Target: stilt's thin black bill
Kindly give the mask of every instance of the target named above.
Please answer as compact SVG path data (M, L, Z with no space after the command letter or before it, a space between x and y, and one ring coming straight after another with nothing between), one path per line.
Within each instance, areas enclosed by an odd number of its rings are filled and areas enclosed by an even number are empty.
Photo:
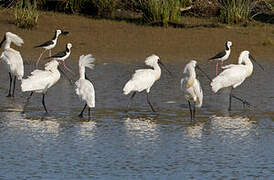
M256 61L254 57L250 54L249 53L249 58L254 62L263 70L264 70L263 66Z
M167 72L172 76L172 74L164 64L159 60L158 59L159 64L164 67Z
M208 73L204 73L206 72L199 67L201 66L196 65L196 68L204 74L209 80L209 81L213 81L212 80L207 74Z
M70 33L67 31L62 31L61 35L62 33L62 35L66 35Z

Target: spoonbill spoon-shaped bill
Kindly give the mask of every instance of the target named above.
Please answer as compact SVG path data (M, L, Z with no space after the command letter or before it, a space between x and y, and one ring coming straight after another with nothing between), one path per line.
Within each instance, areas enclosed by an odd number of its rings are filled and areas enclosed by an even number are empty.
M90 117L90 109L95 107L95 92L93 84L86 78L85 67L92 69L94 68L94 64L91 64L96 60L91 56L93 55L89 54L84 56L85 55L80 56L79 63L79 71L80 79L75 82L76 88L76 93L85 103L85 105L83 109L79 115L81 117L83 117L83 113L86 107L88 106L88 113Z
M3 39L0 44L0 49L5 41L4 49L0 57L0 59L5 65L5 66L9 73L10 80L9 91L7 97L14 97L15 88L16 82L16 78L21 81L24 75L24 69L23 60L21 56L20 52L10 47L11 45L11 43L13 43L18 46L22 46L22 45L24 42L22 38L17 35L10 32L6 32ZM12 90L12 81L13 81L13 91ZM13 80L12 79L12 76L14 76Z
M67 43L64 51L61 51L53 55L46 58L44 59L48 59L52 58L58 60L62 62L64 67L70 72L74 75L76 74L66 66L65 61L70 55L71 53L72 44L71 43Z
M134 92L133 93L130 99L132 100L136 93L137 92L141 92L145 90L146 90L147 98L147 102L149 105L152 111L155 112L155 110L150 102L149 97L150 88L151 88L156 81L160 79L161 73L161 69L159 65L160 63L161 65L163 64L158 56L153 54L153 55L150 56L146 58L145 63L147 65L153 68L154 69L142 69L136 70L132 77L125 85L123 89L123 94L127 95L128 94L132 92ZM164 66L162 67L166 68L169 73L171 72Z
M184 70L184 74L188 74L187 75L186 77L181 79L181 90L183 91L185 98L188 102L189 106L191 120L193 120L195 119L195 115L196 107L200 108L202 106L203 100L203 93L202 88L199 81L196 77L195 67L199 67L196 64L198 63L194 60L192 60L185 66ZM192 106L191 103L193 103L193 108L190 106Z
M28 78L22 80L21 88L23 92L27 92L28 91L32 92L29 98L32 96L33 92L40 93L42 93L43 94L42 101L43 106L47 114L47 111L48 113L45 103L45 95L48 89L57 83L60 78L60 73L58 69L59 63L57 60L53 60L45 64L45 70L37 70L39 69L34 70Z
M231 51L232 42L230 41L226 41L225 46L225 50L222 51L218 53L214 56L208 59L209 60L213 60L217 61L216 64L216 77L218 74L218 63L221 62L221 66L223 66L223 61L227 60L229 58Z
M242 51L238 59L238 64L231 64L223 67L224 71L222 72L212 80L211 84L212 90L214 93L218 92L220 89L228 87L232 87L230 94L229 109L230 110L231 110L231 106L232 90L242 84L246 78L252 75L253 69L253 65L251 61L252 59L256 60L251 56L249 51L245 50L246 51ZM263 68L260 64L259 67Z
M35 48L43 48L44 50L40 55L36 63L36 67L37 67L42 56L48 49L49 51L49 56L51 56L51 49L52 49L56 46L59 35L65 35L69 33L70 32L59 30L59 29L55 31L54 37L50 40L43 43L34 47Z

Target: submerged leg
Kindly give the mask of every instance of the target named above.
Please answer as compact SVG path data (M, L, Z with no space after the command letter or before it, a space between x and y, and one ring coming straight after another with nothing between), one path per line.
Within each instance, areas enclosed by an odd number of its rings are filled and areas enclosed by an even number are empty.
M148 103L150 107L153 112L156 112L149 100L149 94L147 92L147 103Z
M190 112L191 122L193 118L191 104L189 100L188 103Z
M86 103L83 109L79 115L79 117L83 117L83 113L87 105Z
M228 111L231 111L231 106L232 96L232 92L233 88L231 88L231 91L229 97L229 104Z
M43 106L46 112L47 113L48 113L45 103L45 94L43 94L42 101Z
M16 76L14 76L13 85L13 90L12 97L14 97L15 90L16 80Z
M127 108L128 110L133 99L136 94L136 92L133 92L133 93L130 98L129 102L127 106Z
M28 98L27 96L27 100L24 106L24 108L22 112L23 114L25 111L25 109L29 103L29 101L31 98L33 94L33 91L32 91L29 96Z
M51 56L51 48L49 51L49 56Z
M91 108L89 106L88 111L88 115L90 118L91 112Z
M12 76L10 72L9 73L10 80L9 91L7 97L11 97L11 93L12 83Z
M194 102L193 109L193 120L195 120L195 116L196 110L195 104Z

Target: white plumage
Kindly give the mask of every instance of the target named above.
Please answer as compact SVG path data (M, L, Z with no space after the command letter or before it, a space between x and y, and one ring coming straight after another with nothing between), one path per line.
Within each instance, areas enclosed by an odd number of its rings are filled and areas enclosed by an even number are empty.
M140 92L144 90L148 93L150 92L150 89L154 83L156 81L160 78L161 74L161 70L158 64L159 57L155 55L153 55L146 58L145 63L147 65L153 67L153 69L142 69L136 70L132 77L126 84L123 89L123 93L126 95L134 91Z
M181 89L184 93L185 98L188 102L191 115L191 119L194 119L195 117L195 107L201 107L203 102L203 92L200 83L198 79L196 79L196 74L195 69L197 62L194 60L192 60L185 66L184 73L188 75L186 77L181 79ZM194 107L195 106L193 111L192 113L191 106L191 102L194 103Z
M145 64L152 67L154 69L144 69L136 70L132 77L125 85L123 89L123 93L126 95L130 93L130 92L134 92L133 93L131 97L132 100L136 93L137 92L141 92L145 90L146 90L147 94L147 102L150 106L151 110L155 112L155 111L151 103L150 103L148 95L150 91L150 89L157 80L160 79L161 73L161 69L159 65L160 64L164 67L165 67L160 60L160 58L156 55L152 55L148 57L147 57L145 61Z
M21 56L20 52L10 47L11 45L11 43L13 43L18 46L22 46L23 42L24 43L22 38L17 35L10 32L6 32L4 38L1 43L0 46L0 48L5 41L6 41L3 52L2 53L0 57L0 59L4 64L6 68L10 74L10 85L9 94L8 96L14 96L15 84L16 80L15 79L16 76L18 80L22 80L22 78L24 75L24 69L23 60ZM14 79L14 87L13 94L11 95L11 91L12 75L15 76Z
M78 116L82 116L83 114L84 109L85 109L86 105L89 107L89 114L90 112L90 108L94 108L95 106L95 92L93 84L88 80L86 79L85 74L85 67L87 67L93 70L94 64L91 64L96 60L91 56L93 55L89 54L85 56L84 55L80 56L79 63L79 71L80 79L75 82L76 88L76 93L86 104L84 108L80 115Z
M231 87L235 88L241 84L244 80L252 74L253 70L253 65L249 58L249 51L242 51L240 55L238 60L238 64L234 64L228 65L223 67L224 71L222 72L216 77L212 80L211 85L213 92L217 92L222 88L233 86Z
M54 85L60 78L60 73L58 69L59 62L55 61L57 60L53 60L45 64L45 70L39 70L37 69L30 73L32 74L26 79L23 79L22 82L21 87L23 92L30 91L36 92L39 93L46 93L47 89Z
M33 92L39 93L43 93L42 103L46 112L48 112L46 108L45 101L44 102L45 95L48 89L58 82L57 81L60 79L60 73L58 69L59 62L55 60L53 60L45 64L45 70L37 70L39 69L34 70L28 78L22 80L21 88L23 92L30 91L31 91L31 93L30 97L32 96Z

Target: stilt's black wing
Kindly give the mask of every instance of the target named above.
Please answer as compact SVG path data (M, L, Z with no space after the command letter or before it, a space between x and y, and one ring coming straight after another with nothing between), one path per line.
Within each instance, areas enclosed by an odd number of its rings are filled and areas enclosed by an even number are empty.
M45 47L53 44L53 41L49 40L51 41L48 41L44 43L34 47L35 48L41 47Z
M211 60L220 58L224 56L225 56L226 52L225 51L221 51L223 52L220 52L213 57L212 57L207 60Z
M66 55L66 51L62 51L57 53L56 54L46 58L46 59L53 58L60 58L65 56Z

